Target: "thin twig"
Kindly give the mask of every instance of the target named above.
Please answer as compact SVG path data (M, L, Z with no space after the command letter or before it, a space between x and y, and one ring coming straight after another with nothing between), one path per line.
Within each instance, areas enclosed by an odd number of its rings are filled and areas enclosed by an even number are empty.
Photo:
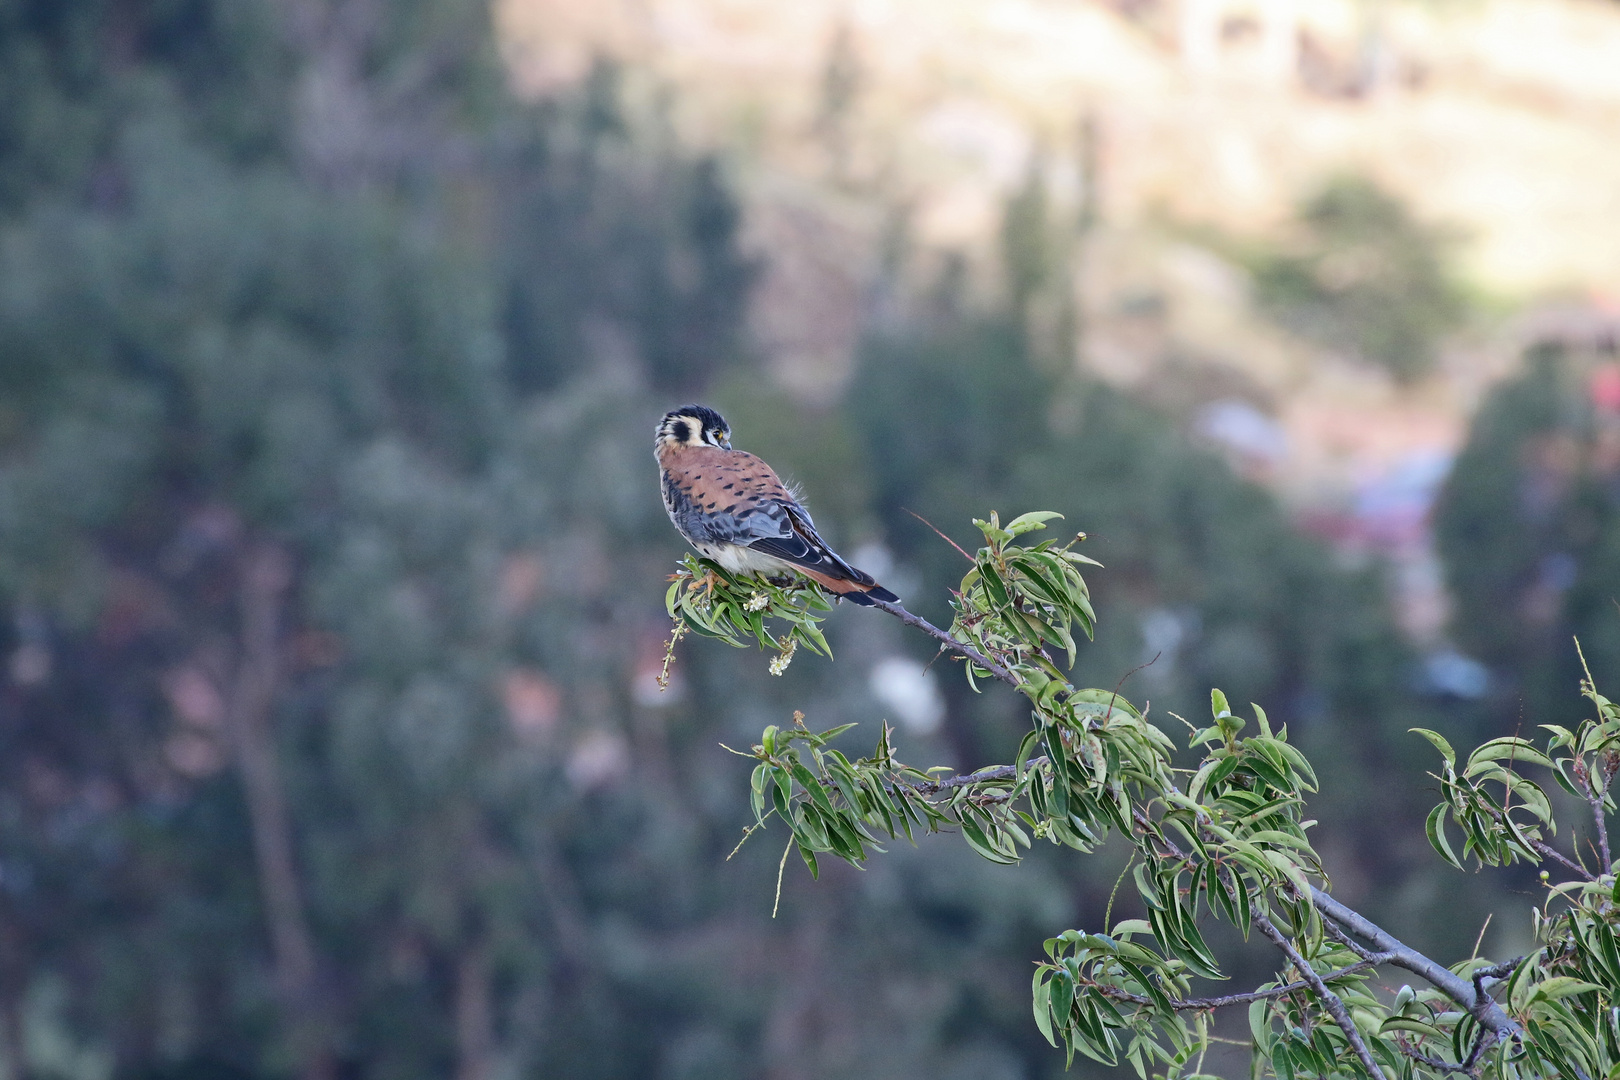
M1589 770L1582 768L1582 759L1577 754L1576 763L1577 776L1587 793L1586 799L1591 809L1599 839L1602 873L1606 875L1612 873L1612 862L1603 805L1605 794L1599 790ZM1595 682L1577 637L1575 644L1586 677L1584 685L1595 693ZM1603 769L1599 762L1598 756L1594 755L1593 768ZM1606 781L1612 777L1613 769L1604 769Z
M1543 841L1531 838L1530 843L1532 848L1540 854L1559 863L1586 881L1594 881L1596 877L1580 865L1567 857Z
M1156 663L1162 655L1162 650L1154 655L1151 659L1134 667L1120 677L1112 693L1108 708L1105 714L1105 718L1111 716L1113 707L1118 698L1119 692L1126 680L1136 673Z
M1480 930L1471 954L1471 958L1478 957L1484 936L1494 915L1494 912L1488 914ZM1476 980L1476 988L1479 986Z
M781 897L783 877L788 856L794 845L794 839L791 833L784 849L779 865L775 899L773 903L772 917L773 921L777 916Z
M967 559L970 563L974 561L972 556L967 553L964 549L925 518L908 508L902 507L905 512L924 524L954 548Z
M1452 1063L1419 1051L1410 1045L1403 1033L1396 1032L1396 1044L1402 1054L1410 1059L1443 1073L1472 1073L1473 1064ZM1478 1051L1479 1042L1476 1042L1475 1050L1470 1052L1471 1060ZM1487 1033L1482 1027L1480 1033L1482 1037Z
M1598 836L1602 873L1606 875L1612 872L1612 862L1603 804L1604 796L1602 792L1598 791L1589 772L1585 784L1587 791L1587 801L1591 809Z
M1384 954L1379 954L1356 941L1330 920L1322 920L1321 924L1325 934L1357 955L1364 959L1370 959L1375 956L1384 956L1380 963L1386 962L1391 958Z
M1332 991L1297 950L1289 939L1263 914L1254 912L1252 923L1287 956L1301 975L1304 981L1316 995L1347 1039L1370 1076L1377 1080L1385 1080L1384 1074L1372 1056L1341 999Z
M726 857L726 861L730 861L753 834L757 831L765 827L764 823L768 818L776 813L774 808L754 824L746 827L743 835L739 842Z
M1112 926L1111 914L1117 892L1121 883L1133 864L1138 851L1134 846L1132 852L1116 880L1110 894L1105 910L1103 923L1104 931L1108 932Z

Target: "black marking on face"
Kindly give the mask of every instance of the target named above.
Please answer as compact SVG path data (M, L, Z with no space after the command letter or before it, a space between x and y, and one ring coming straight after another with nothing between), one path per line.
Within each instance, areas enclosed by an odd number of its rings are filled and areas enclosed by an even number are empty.
M683 420L676 420L671 426L671 431L675 441L681 444L686 444L690 437L690 426Z
M683 443L688 443L695 430L717 445L725 436L729 435L730 427L720 414L707 406L692 404L671 411L664 416L663 423ZM673 422L683 421L689 422L683 433Z

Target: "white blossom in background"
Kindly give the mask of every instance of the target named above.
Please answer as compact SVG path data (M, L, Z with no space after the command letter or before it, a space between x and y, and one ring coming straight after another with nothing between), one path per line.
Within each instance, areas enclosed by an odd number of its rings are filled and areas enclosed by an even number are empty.
M568 778L576 790L588 791L605 786L627 773L630 762L629 745L622 736L614 732L598 729L586 734L577 742L570 753L566 768Z
M889 709L907 730L920 734L929 734L937 730L944 715L944 701L932 676L926 672L924 665L912 659L897 656L882 659L873 667L870 677L870 688L874 696Z

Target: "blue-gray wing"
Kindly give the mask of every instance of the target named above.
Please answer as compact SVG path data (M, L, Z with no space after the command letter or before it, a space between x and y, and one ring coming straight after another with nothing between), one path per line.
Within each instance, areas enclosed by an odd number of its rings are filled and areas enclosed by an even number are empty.
M871 576L851 566L833 551L819 536L807 511L798 503L782 505L788 526L788 535L761 536L747 543L750 548L776 557L805 569L837 579L853 581L863 585L876 584Z
M751 454L714 448L691 449L665 462L663 488L665 506L678 529L696 546L737 545L771 556L802 569L823 584L860 604L867 595L891 602L898 598L875 584L875 579L844 561L820 537L809 514L765 462ZM857 587L860 596L838 586L847 581Z

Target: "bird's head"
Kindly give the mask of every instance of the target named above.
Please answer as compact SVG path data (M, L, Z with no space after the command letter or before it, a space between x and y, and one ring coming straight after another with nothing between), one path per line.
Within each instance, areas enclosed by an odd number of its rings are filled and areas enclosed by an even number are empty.
M680 446L686 447L709 446L730 450L730 427L715 410L699 405L687 405L667 413L660 422L656 434L657 449Z

